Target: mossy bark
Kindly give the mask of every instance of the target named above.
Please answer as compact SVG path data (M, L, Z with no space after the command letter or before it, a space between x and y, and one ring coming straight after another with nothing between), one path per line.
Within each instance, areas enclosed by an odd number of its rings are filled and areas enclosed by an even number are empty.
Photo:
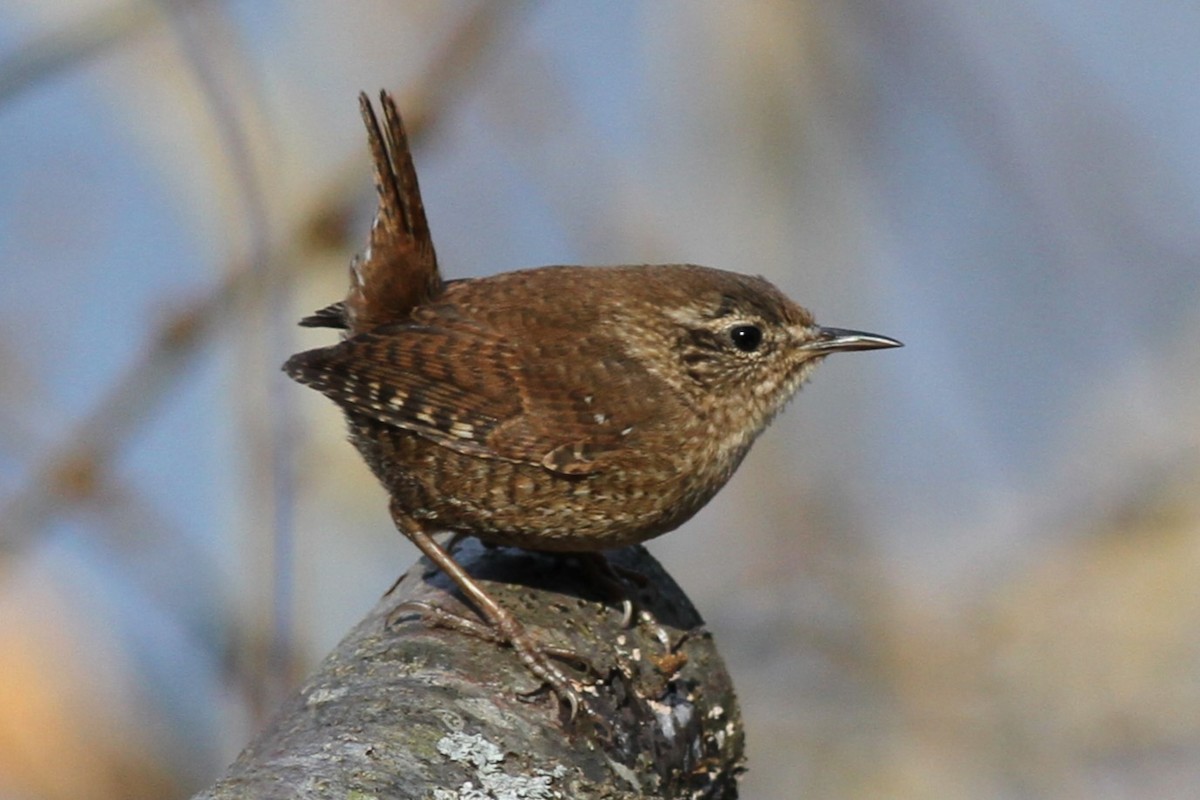
M570 649L589 662L596 676L586 695L591 711L570 722L552 692L522 696L539 688L511 649L457 631L428 627L414 613L387 622L399 603L416 600L470 615L443 576L422 560L340 644L214 786L195 796L200 799L251 798L497 798L734 798L743 759L743 736L739 711L728 673L699 615L676 584L640 546L610 554L610 561L645 578L628 589L638 611L632 625L624 627L618 606L603 601L604 588L573 559L509 549L488 549L469 539L454 555L472 574L546 644Z

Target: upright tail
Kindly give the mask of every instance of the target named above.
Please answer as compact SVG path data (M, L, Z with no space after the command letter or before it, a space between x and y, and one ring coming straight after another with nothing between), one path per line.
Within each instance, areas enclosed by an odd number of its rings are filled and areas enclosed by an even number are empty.
M311 327L343 328L352 336L381 325L407 320L415 308L440 295L443 287L405 128L392 96L384 90L380 95L384 124L382 128L367 94L360 94L359 101L374 163L374 180L378 197L378 205L367 248L352 260L350 271L350 287L345 300L326 307L303 319L300 324Z

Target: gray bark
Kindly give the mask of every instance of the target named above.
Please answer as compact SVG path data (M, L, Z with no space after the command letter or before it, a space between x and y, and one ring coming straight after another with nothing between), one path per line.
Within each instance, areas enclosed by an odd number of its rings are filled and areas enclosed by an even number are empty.
M610 561L645 576L646 586L628 586L640 612L632 626L622 627L621 612L595 580L573 560L510 549L485 549L471 538L455 557L546 644L569 648L585 658L599 676L587 700L596 713L570 721L551 692L520 696L539 687L511 649L456 631L426 626L414 613L387 620L400 602L417 599L469 616L447 579L423 561L343 640L267 728L243 752L221 780L195 798L434 798L438 800L548 800L552 798L734 798L743 756L741 719L729 676L696 610L662 568L640 546L610 554Z

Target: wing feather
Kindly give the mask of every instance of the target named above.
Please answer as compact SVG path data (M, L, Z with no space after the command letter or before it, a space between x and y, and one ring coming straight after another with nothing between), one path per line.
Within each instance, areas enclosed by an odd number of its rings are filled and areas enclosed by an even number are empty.
M565 475L580 475L602 469L633 428L592 407L591 396L544 371L534 377L524 368L514 344L473 325L449 327L411 323L386 327L352 337L330 347L307 351L293 356L283 367L292 378L325 394L344 409L417 434L446 447L475 456L535 464ZM531 378L536 381L536 392L528 391Z

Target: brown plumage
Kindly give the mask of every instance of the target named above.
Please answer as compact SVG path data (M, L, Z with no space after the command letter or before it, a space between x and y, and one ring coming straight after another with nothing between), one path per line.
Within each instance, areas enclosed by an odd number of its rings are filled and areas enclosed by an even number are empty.
M350 272L350 289L345 299L324 308L301 320L302 326L342 328L353 335L387 323L402 321L418 306L439 295L443 287L405 128L392 97L386 93L380 93L385 126L382 130L369 99L363 92L359 97L360 112L366 126L373 163L378 206L366 250L352 260Z
M453 578L537 676L549 682L574 709L581 699L568 679L506 611L493 602L428 534L437 530L463 531L490 542L551 551L597 551L639 542L672 530L693 515L724 485L759 433L797 390L817 362L830 352L898 346L884 336L818 327L810 314L761 278L692 265L539 268L444 284L440 277L403 128L389 96L382 95L387 132L383 135L365 97L361 103L375 161L380 207L367 252L353 262L348 297L304 322L346 328L342 343L296 355L284 366L289 375L331 397L345 411L353 441L391 496L396 525Z

